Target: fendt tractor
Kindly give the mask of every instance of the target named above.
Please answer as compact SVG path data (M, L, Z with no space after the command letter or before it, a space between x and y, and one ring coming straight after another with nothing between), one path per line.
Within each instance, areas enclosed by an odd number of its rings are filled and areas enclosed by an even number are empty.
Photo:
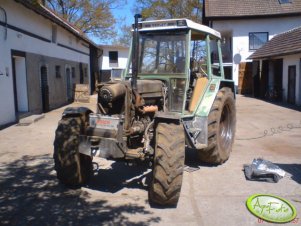
M59 123L56 132L54 144L54 161L58 179L64 184L72 187L86 184L93 170L92 157L129 161L148 161L153 170L151 182L149 182L149 201L155 205L174 206L178 204L182 182L184 166L185 150L197 152L200 161L215 164L222 164L228 159L233 145L236 123L235 93L233 80L225 79L223 67L221 47L221 37L220 33L206 26L198 24L188 19L174 19L150 21L140 21L140 15L135 15L135 22L133 26L133 38L128 60L127 66L121 78L97 84L98 97L96 114L86 107L66 108Z

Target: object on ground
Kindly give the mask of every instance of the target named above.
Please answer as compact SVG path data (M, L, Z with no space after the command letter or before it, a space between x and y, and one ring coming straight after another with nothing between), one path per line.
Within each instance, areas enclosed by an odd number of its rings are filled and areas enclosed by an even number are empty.
M258 159L254 159L251 165L244 165L244 170L246 179L251 180L273 182L277 183L280 179L284 177L285 173L285 171L280 168L275 164L269 161L259 158Z

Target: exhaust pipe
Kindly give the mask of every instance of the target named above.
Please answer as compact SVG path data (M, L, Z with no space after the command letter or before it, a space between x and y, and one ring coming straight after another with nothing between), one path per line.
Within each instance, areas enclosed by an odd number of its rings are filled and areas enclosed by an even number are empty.
M136 91L137 91L137 81L138 71L139 63L138 65L139 51L139 30L138 32L139 27L138 26L139 18L141 18L141 15L139 14L135 14L134 18L135 18L134 30L133 37L132 57L132 74L131 85L133 90Z

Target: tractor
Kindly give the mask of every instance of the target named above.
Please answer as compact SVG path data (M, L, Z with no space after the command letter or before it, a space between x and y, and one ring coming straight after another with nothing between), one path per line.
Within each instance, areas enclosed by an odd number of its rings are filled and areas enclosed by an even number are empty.
M87 183L93 169L92 160L94 156L119 161L150 161L152 170L152 178L149 184L149 201L155 205L168 206L176 206L179 200L183 177L185 150L197 152L199 161L217 165L225 162L229 157L234 142L236 123L235 88L234 81L225 78L222 59L221 44L221 37L220 33L206 26L194 22L188 19L173 19L146 21L141 21L137 13L133 27L133 36L127 66L120 78L97 84L97 111L93 113L90 109L83 107L69 107L65 109L56 131L54 143L54 155L55 168L59 181L68 186L80 186Z

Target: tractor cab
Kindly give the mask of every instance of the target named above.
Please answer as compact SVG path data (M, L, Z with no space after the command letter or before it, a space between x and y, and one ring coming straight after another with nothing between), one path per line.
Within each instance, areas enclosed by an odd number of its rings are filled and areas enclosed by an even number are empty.
M125 79L131 79L134 70L138 80L159 80L163 81L168 94L166 98L167 104L167 110L171 112L178 112L184 114L194 114L201 99L210 80L216 77L220 79L224 79L224 73L222 65L222 60L220 48L220 33L208 27L196 23L187 19L168 19L170 20L148 21L139 22L134 29L137 40L135 40L135 34L131 51L129 63L124 75ZM137 67L132 70L133 66Z

